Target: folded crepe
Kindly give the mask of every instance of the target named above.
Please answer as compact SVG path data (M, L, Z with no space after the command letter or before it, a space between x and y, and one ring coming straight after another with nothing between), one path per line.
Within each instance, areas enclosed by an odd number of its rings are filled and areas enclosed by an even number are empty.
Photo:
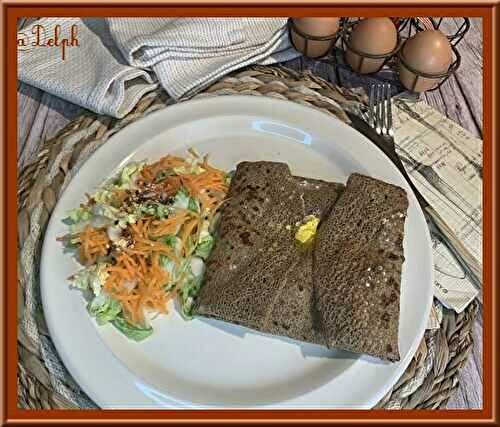
M403 251L404 222L408 206L407 194L402 188L359 174L352 174L345 185L292 176L287 164L270 162L243 162L238 166L230 188L228 200L223 212L216 245L208 260L204 283L197 300L197 314L234 323L264 332L374 356L393 361L399 360L398 336L401 271L404 260ZM298 224L310 214L322 219L313 245L306 247L298 245L294 235Z
M315 305L318 311L327 346L375 356L393 361L399 360L398 337L401 272L404 260L403 251L404 225L408 204L405 189L359 174L353 174L349 178L345 189L335 205L319 227L315 243L313 274L315 289Z
M230 322L264 332L319 344L325 344L323 332L319 330L318 318L314 308L312 263L312 248L300 246L294 237L297 226L306 216L313 215L321 219L327 214L345 187L340 184L292 176L287 164L272 162L243 162L238 165L229 190L228 199L224 208L215 246L207 262L204 282L196 303L197 314Z

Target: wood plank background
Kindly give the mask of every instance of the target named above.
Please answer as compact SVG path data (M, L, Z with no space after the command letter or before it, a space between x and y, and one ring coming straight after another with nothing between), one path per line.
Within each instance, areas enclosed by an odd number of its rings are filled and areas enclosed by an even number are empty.
M482 137L483 126L482 103L482 20L474 17L471 21L471 28L458 47L462 58L462 65L455 75L448 79L439 90L422 95L428 103L478 137ZM52 137L70 121L78 116L85 110L78 106L51 95L19 81L17 86L18 98L18 138L17 147L18 169L32 162L43 143ZM483 382L482 357L483 317L481 312L476 321L474 331L474 347L473 352L461 374L460 387L448 404L449 409L482 409L483 399L482 392ZM339 70L340 82L338 82L334 67L327 61L316 61L301 57L284 64L297 70L310 70L331 81L347 87L362 86L366 87L375 80L393 80L395 76L381 72L378 76L364 77L356 76L346 70ZM461 23L455 19L448 19L444 28L451 31Z

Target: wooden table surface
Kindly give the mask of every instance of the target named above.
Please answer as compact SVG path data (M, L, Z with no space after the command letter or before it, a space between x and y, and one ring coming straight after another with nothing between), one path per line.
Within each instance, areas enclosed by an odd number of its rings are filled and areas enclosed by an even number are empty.
M451 119L455 121L475 135L482 138L483 123L482 106L482 22L480 18L472 18L471 28L458 47L462 57L462 64L456 75L452 76L439 90L422 95L426 101ZM51 95L31 86L18 82L18 143L17 148L19 169L33 161L44 141L51 138L71 120L79 116L84 110L78 106ZM481 311L475 323L474 334L474 350L466 366L461 372L460 387L448 404L448 408L467 409L475 409L482 408L483 401L482 392L483 383L482 356L482 343L483 317ZM360 77L341 70L340 75L341 82L337 82L337 76L331 63L309 60L302 57L284 64L297 70L309 69L331 81L347 87L367 86L375 79L390 79L394 76L388 76L383 73L374 77ZM458 22L450 19L447 25L450 29L457 28Z

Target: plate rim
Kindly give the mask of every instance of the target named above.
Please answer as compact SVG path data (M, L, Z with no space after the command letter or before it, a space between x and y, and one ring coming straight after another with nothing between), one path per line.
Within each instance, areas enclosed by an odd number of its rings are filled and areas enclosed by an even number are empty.
M57 202L51 214L45 233L41 250L40 261L40 283L42 306L52 341L63 364L85 393L96 403L102 407L107 407L99 397L97 391L90 389L82 376L78 367L71 363L70 358L63 349L63 344L55 331L53 314L47 310L47 278L46 263L47 253L46 246L50 232L56 224L55 214L64 195L71 187L72 183L77 180L82 169L90 162L119 141L124 135L147 125L148 121L153 121L165 114L174 114L190 105L194 109L196 104L235 102L270 103L280 103L294 106L310 114L322 114L325 118L336 121L338 125L356 134L358 139L363 140L382 154L390 167L404 180L402 174L383 153L380 149L361 133L336 117L321 110L290 101L275 98L250 95L231 95L196 98L172 105L153 112L131 123L112 135L106 143L96 149L82 164L60 194ZM431 293L424 311L425 315L421 322L417 336L415 337L405 358L400 361L398 367L392 373L392 378L387 381L385 388L378 391L366 405L367 408L371 408L382 399L408 367L423 337L433 298ZM428 248L430 266L429 271L430 275L429 279L431 290L434 285L434 273L430 234L426 226L425 237ZM418 208L419 215L425 220L423 213L412 190L407 186L406 190ZM264 407L269 408L286 407L286 401ZM101 342L113 356L118 364L123 364L101 339ZM145 140L134 146L137 150L149 140ZM174 408L183 407L174 400L172 403ZM135 376L125 365L124 368L131 376ZM126 161L128 155L124 153L125 157L120 164ZM224 407L233 408L233 406L219 406ZM258 405L251 408L261 408ZM208 409L215 406L207 406Z

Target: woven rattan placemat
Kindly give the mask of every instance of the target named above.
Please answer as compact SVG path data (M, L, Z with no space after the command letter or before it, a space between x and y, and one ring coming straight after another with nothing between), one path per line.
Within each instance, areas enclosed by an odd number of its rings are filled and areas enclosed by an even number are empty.
M63 366L52 344L44 319L39 293L38 262L45 228L52 211L62 191L83 162L100 146L122 128L152 112L167 107L175 102L163 92L158 91L146 95L131 113L119 120L88 113L71 122L55 137L44 144L35 161L19 172L18 183L18 355L18 406L22 408L96 408L95 404L84 394ZM461 315L443 308L443 318L440 329L428 330L407 370L387 395L376 406L389 409L412 408L440 408L445 406L450 396L458 386L458 373L465 363L472 348L472 327L478 307L474 302ZM365 99L360 92L340 88L310 73L300 73L278 66L269 67L253 66L224 78L195 97L241 94L276 97L286 99L322 110L348 122L344 109L356 112Z

